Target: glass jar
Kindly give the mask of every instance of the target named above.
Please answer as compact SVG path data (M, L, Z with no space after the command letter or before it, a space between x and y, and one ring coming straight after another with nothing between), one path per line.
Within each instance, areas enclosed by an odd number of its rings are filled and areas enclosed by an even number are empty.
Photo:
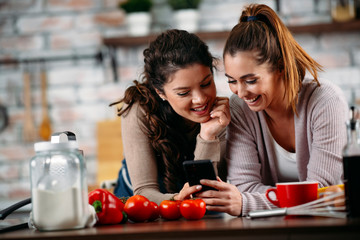
M60 142L60 134L57 133L52 136L51 142L40 142L33 144L36 154L30 161L31 195L32 193L32 223L38 230L47 231L84 228L88 218L89 212L87 196L86 171L84 159L82 153L78 148L78 144L75 140L75 135L70 132L64 132L68 137L68 142Z

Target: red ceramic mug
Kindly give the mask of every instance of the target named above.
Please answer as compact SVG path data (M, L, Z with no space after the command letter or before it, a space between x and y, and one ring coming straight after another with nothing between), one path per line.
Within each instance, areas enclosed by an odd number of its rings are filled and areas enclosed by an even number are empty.
M266 191L266 196L269 201L275 205L281 208L291 207L309 202L317 199L318 195L318 182L288 182L286 183L277 183L275 188L271 188ZM273 199L269 196L272 191L275 195L277 199Z

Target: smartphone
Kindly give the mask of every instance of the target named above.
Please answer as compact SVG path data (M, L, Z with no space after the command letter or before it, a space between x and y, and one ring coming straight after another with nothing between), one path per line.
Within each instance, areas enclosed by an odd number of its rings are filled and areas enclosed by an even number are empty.
M210 160L189 160L183 162L183 166L185 173L186 178L189 183L190 186L196 185L200 185L200 180L203 179L216 180L216 176L215 171L213 165ZM201 191L199 192L210 190L217 190L217 189L203 185Z

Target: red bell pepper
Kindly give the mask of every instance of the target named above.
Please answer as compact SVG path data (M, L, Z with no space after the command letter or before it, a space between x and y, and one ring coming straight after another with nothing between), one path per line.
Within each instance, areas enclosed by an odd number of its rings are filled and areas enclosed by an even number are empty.
M89 202L94 207L98 217L98 224L115 224L122 223L124 217L123 214L124 203L117 197L115 195L104 189L95 189L88 194Z

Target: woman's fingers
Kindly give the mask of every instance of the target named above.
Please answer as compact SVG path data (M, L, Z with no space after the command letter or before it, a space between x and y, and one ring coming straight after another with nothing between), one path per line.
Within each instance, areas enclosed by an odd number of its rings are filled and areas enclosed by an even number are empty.
M230 119L231 117L229 107L229 102L228 98L224 97L217 97L214 103L210 113L210 118L207 122L201 123L200 137L204 139L205 140L214 140L219 133L230 123Z
M224 97L220 98L222 97L218 97L215 101L213 107L212 106L212 111L213 111L219 108L220 107L222 107L224 109L229 109L229 99Z
M210 206L208 205L207 204L206 209L210 211L223 212L233 216L240 216L241 214L241 210L239 208L226 206Z
M219 103L219 102L222 103L229 103L229 98L227 97L216 97L216 101L214 102Z
M212 110L216 110L217 108L222 107L225 109L228 108L229 110L229 100L228 98L224 98L220 99L218 98L214 103Z
M230 214L227 212L227 208L223 206L213 206L207 205L206 208L207 210L212 211L220 212L224 212Z
M218 180L212 180L204 179L200 180L200 183L203 185L209 186L217 189L223 191L228 189L229 188L229 184L226 183L220 180L219 182L220 177Z
M214 118L218 118L219 123L223 126L227 126L230 122L230 118L228 114L222 111L213 111L211 114L211 118L216 119Z
M242 208L242 201L236 198L234 199L232 198L228 199L214 198L202 198L203 200L206 204L208 210L215 211L224 212L234 216L238 216L241 214Z
M201 180L200 183L204 185L212 187L217 189L219 191L211 190L205 191L196 195L201 198L205 201L208 210L215 211L225 212L231 215L236 216L240 216L242 209L242 197L236 186L230 184L222 181L218 176L216 180Z
M230 117L229 103L229 99L227 98L221 98L219 97L216 101L210 114L211 116L211 118L219 118L219 121L221 125L225 125L225 126L229 124L231 116Z
M185 183L182 189L174 198L176 200L182 200L191 198L193 194L201 190L202 186L200 185L189 186L189 184L187 183Z

